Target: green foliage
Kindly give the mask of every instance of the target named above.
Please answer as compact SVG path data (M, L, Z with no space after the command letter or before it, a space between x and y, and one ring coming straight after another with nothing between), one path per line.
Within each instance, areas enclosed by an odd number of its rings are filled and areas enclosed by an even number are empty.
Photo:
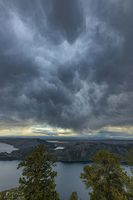
M93 200L98 200L96 199L103 200L127 200L132 199L132 197L129 190L130 190L130 184L131 180L123 170L120 165L120 160L118 156L114 154L110 153L106 151L100 151L96 153L96 154L93 158L93 164L90 166L86 166L84 167L84 171L81 175L82 180L85 182L87 188L93 189L91 193L90 191L90 199Z
M130 149L129 154L128 152L127 160L130 166L131 164L133 167L133 149Z
M132 176L133 174L133 149L131 149L128 154L127 159L129 164L131 168ZM132 197L133 200L133 177L131 177L130 184L130 194Z
M14 188L16 189L7 190L9 191L0 192L0 200L25 200L22 193L17 189L19 188Z
M73 192L71 195L70 200L78 200L78 196L76 192Z
M58 194L57 193L55 189L56 185L54 179L57 174L52 168L54 165L54 161L51 156L52 155L48 154L44 146L45 145L40 145L36 147L30 155L26 157L24 161L23 161L19 164L18 168L21 168L22 166L23 171L22 176L19 181L20 185L19 189L23 192L25 199L26 200L59 200Z

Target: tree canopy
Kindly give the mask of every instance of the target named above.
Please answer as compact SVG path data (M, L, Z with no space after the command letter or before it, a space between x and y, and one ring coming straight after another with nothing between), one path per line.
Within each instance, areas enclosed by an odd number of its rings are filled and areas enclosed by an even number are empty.
M81 175L82 180L86 183L86 187L91 189L90 195L90 199L93 200L98 200L96 199L103 200L127 200L132 199L132 197L130 191L130 185L129 187L131 180L129 176L124 172L120 164L120 158L116 155L112 153L105 151L100 151L96 153L96 154L93 158L93 164L90 166L86 166L84 167L84 171Z
M19 181L20 185L20 190L24 192L23 193L25 198L25 200L59 200L59 197L55 189L56 185L54 180L57 174L53 169L54 163L54 161L52 157L46 150L45 146L44 145L40 145L36 147L30 155L25 158L25 160L20 163L18 167L23 169L22 176Z
M78 200L78 196L76 192L73 192L71 195L70 200Z

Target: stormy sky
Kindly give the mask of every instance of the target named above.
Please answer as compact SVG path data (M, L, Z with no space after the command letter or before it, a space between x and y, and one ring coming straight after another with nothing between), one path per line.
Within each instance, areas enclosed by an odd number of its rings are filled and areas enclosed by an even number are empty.
M128 135L133 133L133 0L46 0L0 0L0 130L1 134L27 133L46 134L75 134L94 133L99 131L100 135L102 130L107 131L124 133Z

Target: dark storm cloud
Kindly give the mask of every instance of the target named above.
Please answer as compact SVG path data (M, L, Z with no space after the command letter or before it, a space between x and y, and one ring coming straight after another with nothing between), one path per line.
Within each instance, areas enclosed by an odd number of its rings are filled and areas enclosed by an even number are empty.
M46 123L55 126L80 130L86 128L97 128L108 125L133 125L133 108L132 104L133 98L133 41L132 37L133 33L133 23L132 19L133 13L133 4L131 0L108 0L81 0L43 0L22 0L24 1L16 0L11 1L7 0L2 0L0 3L0 95L0 123L6 123L11 122L12 124L16 122L22 123L27 120L39 123Z
M63 0L54 0L56 1L51 1L53 5L51 10L49 13L48 18L53 26L61 32L70 42L74 42L74 41L83 30L84 32L84 18L83 14L82 5L80 1L78 0L72 0L74 1L68 0L69 1Z

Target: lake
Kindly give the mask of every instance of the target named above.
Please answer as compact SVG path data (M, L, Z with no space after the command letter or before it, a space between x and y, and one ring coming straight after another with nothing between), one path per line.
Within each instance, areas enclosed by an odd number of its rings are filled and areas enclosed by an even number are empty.
M67 163L63 163L59 162L55 168L55 169L58 173L58 175L56 179L57 189L57 190L59 193L62 200L68 200L70 196L70 195L73 191L77 191L79 196L81 199L82 200L87 200L88 194L88 190L85 189L85 186L80 179L80 174L82 171L85 164L81 163L71 163L73 164ZM12 188L18 186L18 180L21 174L21 170L17 170L17 166L19 162L20 161L0 161L0 191ZM124 166L124 167L129 174L129 167Z
M58 173L58 175L56 179L57 189L57 190L59 193L62 200L68 200L71 193L71 192L76 191L80 191L79 195L81 196L83 200L87 199L87 192L84 185L80 179L80 174L83 168L84 164L78 163L73 164L61 163L57 163L55 169ZM18 170L17 167L19 161L0 161L0 191L12 188L18 186L18 180L21 174L21 170Z
M13 151L18 149L16 148L12 145L11 145L4 143L0 143L0 153L5 152L7 153L11 153Z

